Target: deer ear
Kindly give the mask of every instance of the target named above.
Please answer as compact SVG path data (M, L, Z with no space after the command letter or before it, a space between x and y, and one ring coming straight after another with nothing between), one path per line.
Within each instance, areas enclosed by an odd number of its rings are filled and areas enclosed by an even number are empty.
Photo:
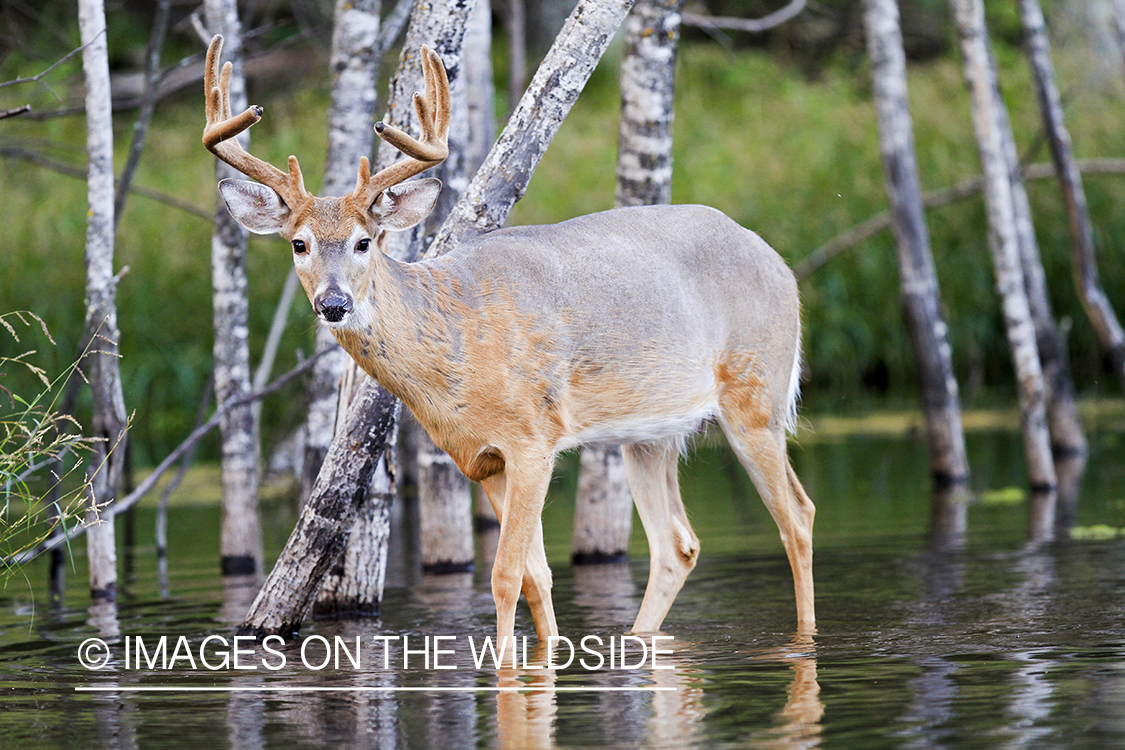
M371 214L380 228L390 230L404 230L414 226L426 218L433 210L442 186L441 181L433 177L398 184L384 190L378 195L370 209Z
M289 215L289 209L275 190L259 183L236 179L224 179L219 184L219 190L230 212L237 222L251 232L258 234L272 234L280 231Z

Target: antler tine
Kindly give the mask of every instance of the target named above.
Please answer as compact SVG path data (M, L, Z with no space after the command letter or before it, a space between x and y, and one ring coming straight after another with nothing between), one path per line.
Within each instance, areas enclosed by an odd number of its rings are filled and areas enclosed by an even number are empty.
M308 198L296 157L290 155L287 173L250 154L238 143L236 136L259 121L264 110L255 104L236 116L232 116L230 100L230 81L232 66L230 62L224 63L220 74L219 63L223 42L222 35L215 35L208 48L205 75L205 102L206 122L202 139L204 146L221 160L250 177L275 190L286 204L294 208Z
M376 123L375 128L380 137L408 157L369 177L369 165L362 159L355 194L364 201L373 202L382 191L440 163L448 156L448 136L450 109L450 101L448 77L440 57L427 46L420 49L425 85L425 94L414 93L413 99L423 137L416 139L404 132L382 122Z

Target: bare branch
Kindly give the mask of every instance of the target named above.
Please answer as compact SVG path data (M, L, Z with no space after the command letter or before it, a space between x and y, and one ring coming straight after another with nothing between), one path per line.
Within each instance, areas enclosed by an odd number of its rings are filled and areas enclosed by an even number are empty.
M806 7L806 0L792 0L789 4L758 19L745 19L733 17L711 16L688 12L683 14L682 19L684 24L693 26L707 30L722 30L739 31L749 33L761 33L785 23L800 14Z
M879 233L891 227L891 216L889 211L882 211L855 225L813 251L793 267L795 275L802 281L839 255L852 249ZM982 190L982 178L975 175L951 186L923 194L923 206L928 209L938 208L972 197ZM1106 159L1080 159L1079 168L1083 174L1101 174L1106 175L1125 174L1125 159ZM1054 177L1053 165L1046 163L1035 163L1022 168L1022 175L1025 180L1039 180Z
M75 167L34 152L12 146L0 146L0 157L14 158L23 160L66 176L86 180L86 171L79 167ZM213 220L213 212L207 210L171 195L147 188L132 186L129 191L133 194L150 199L181 210L209 221Z
M154 487L165 472L203 437L218 425L222 416L231 409L238 408L262 399L276 392L309 370L315 362L336 347L331 347L319 351L288 372L280 376L264 388L238 399L221 404L206 422L194 430L128 495L112 504L111 509L114 514L125 511L137 502ZM22 565L42 554L81 535L85 530L86 526L79 526L53 536L34 548L5 562L9 564Z
M0 113L0 119L4 119L24 114L31 111L30 103L23 106L5 111Z

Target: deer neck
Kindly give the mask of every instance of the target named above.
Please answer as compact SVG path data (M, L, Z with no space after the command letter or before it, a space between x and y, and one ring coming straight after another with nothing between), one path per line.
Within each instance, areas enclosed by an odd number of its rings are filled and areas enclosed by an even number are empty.
M461 381L460 335L449 312L457 285L452 276L426 264L405 264L378 253L373 260L366 288L356 291L356 308L348 323L332 330L336 339L358 364L384 387L405 403L423 424L438 426L450 422Z

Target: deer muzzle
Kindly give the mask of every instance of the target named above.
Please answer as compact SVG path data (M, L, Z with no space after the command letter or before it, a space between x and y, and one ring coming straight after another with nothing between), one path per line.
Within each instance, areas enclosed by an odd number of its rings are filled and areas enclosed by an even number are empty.
M352 309L353 303L351 296L336 288L329 288L314 299L314 311L326 321L332 323L340 323Z

